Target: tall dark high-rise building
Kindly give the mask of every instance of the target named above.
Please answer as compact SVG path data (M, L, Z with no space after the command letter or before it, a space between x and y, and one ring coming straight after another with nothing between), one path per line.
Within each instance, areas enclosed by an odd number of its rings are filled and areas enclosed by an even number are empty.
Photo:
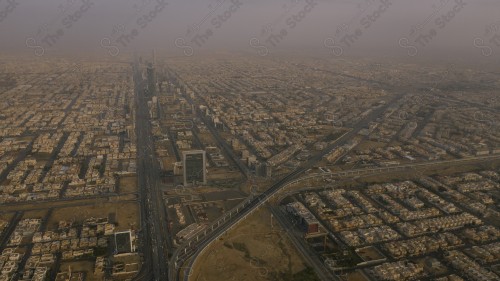
M150 96L155 96L156 94L156 83L155 70L152 64L150 63L147 68L147 75L148 87L148 91Z
M184 151L182 155L183 163L183 177L185 186L193 184L206 184L206 152L202 150L198 150L194 151Z

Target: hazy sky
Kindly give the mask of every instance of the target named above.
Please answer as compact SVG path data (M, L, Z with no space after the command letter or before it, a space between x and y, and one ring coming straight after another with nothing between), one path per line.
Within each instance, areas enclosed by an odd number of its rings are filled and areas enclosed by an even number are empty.
M158 53L176 55L196 55L205 50L241 50L261 55L276 53L286 50L300 50L315 56L347 56L351 55L376 56L387 55L399 57L425 58L436 57L456 59L500 60L500 38L496 46L494 40L500 36L500 0L268 0L69 0L0 0L0 52L23 52L29 55L48 55L56 53L111 56L156 48Z

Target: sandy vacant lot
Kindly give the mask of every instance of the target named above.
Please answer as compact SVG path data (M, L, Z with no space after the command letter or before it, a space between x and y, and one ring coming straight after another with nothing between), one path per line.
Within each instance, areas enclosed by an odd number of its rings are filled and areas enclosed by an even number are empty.
M129 202L118 202L116 203L102 203L91 206L79 207L71 207L54 209L48 225L51 228L55 228L60 220L83 222L83 220L92 217L107 217L114 212L115 215L115 220L118 224L115 231L122 231L130 229L134 227L137 229L139 218L138 219L139 208L137 203Z
M271 225L270 212L265 209L259 211L240 224L227 235L224 236L218 241L199 258L197 265L199 266L194 270L190 280L195 281L213 281L228 280L241 281L294 280L294 275L307 269L301 258L288 240L287 236L275 221L273 229Z

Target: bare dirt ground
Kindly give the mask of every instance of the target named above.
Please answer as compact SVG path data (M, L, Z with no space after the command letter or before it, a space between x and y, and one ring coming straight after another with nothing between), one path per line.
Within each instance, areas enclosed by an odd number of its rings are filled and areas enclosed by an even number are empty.
M234 280L243 281L294 280L294 275L305 270L306 266L298 253L291 244L286 235L276 222L271 226L270 212L266 209L262 209L251 216L212 245L199 259L191 277L190 281L207 281Z
M137 192L137 177L135 176L129 176L125 177L121 177L119 183L120 193L128 193Z
M118 203L111 203L97 204L92 206L80 207L71 207L54 209L48 225L50 227L56 226L60 220L75 221L80 222L91 217L108 217L110 213L115 213L115 220L118 224L115 231L122 231L127 230L133 227L137 228L139 219L138 214L139 209L137 204L132 202L120 202Z
M85 272L85 280L88 281L99 281L103 280L103 276L99 274L94 274L94 262L90 261L73 261L69 262L64 262L62 263L60 268L60 272L68 272L68 271L71 266L71 271L74 272Z

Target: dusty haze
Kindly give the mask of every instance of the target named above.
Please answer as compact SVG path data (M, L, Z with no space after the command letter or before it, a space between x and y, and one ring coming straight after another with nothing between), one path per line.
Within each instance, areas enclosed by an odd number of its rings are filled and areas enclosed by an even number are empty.
M158 53L173 55L196 55L206 51L243 51L261 55L292 51L317 56L389 56L424 60L436 58L455 60L485 61L500 60L500 47L492 43L495 35L500 33L500 1L496 0L389 0L328 1L324 0L240 0L239 4L232 1L198 0L153 0L45 0L39 1L17 0L0 0L0 51L6 53L22 53L28 55L40 55L60 54L106 56L129 54L135 50L146 51L156 48ZM419 32L425 34L437 31L436 35L422 46L411 47L405 39L416 40L416 35L411 33L412 27L422 25ZM354 32L361 30L362 34L347 44L343 35ZM264 44L270 36L279 34L286 29L286 35L273 43ZM57 34L61 29L64 33L50 42L47 36ZM202 42L201 37L209 28L212 34ZM126 35L133 34L135 28L136 34L123 41ZM195 32L188 34L188 27L194 28ZM195 24L200 24L197 34Z

